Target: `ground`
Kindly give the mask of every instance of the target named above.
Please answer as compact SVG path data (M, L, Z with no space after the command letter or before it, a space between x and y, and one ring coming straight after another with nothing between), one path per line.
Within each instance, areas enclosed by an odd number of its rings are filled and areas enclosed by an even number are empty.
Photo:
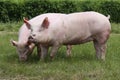
M92 42L75 46L73 46L71 58L67 58L65 53L66 49L64 45L62 48L60 48L54 60L52 62L50 59L48 54L46 59L45 62L39 61L36 53L36 49L35 49L33 54L29 57L28 61L24 62L20 62L18 58L18 55L16 51L16 48L11 45L10 40L10 39L14 39L17 40L17 34L13 32L1 32L0 35L0 80L120 80L120 46L119 48L120 42L119 44L120 38L120 34L111 34L110 38L107 43L107 48L106 61L97 60L95 56L95 50L93 46Z

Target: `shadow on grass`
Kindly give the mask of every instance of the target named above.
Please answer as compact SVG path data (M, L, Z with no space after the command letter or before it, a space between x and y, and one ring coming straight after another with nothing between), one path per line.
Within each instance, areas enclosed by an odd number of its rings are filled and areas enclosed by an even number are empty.
M32 63L45 62L45 63L56 62L63 61L68 62L72 62L87 61L96 61L97 60L95 56L93 55L95 54L84 53L74 54L74 53L70 55L72 56L68 57L67 57L65 52L63 51L57 51L59 52L55 55L54 60L51 60L50 56L49 55L51 54L47 54L46 59L45 57L44 61L41 61L37 55L38 54L34 53L28 57L28 60L24 62L19 61L19 58L17 54L16 53L3 56L6 57L4 58L5 62L10 63Z
M92 61L97 61L97 60L94 54L84 53L74 54L74 53L70 55L72 56L67 57L65 52L63 51L58 51L58 52L55 57L53 61L54 62L60 62L61 61L73 63L74 62L85 61L89 61L87 62ZM52 62L49 56L50 55L48 55L45 61L46 62Z
M33 54L29 56L27 61L25 61L21 62L19 59L18 55L15 53L11 53L13 54L5 54L3 58L2 59L4 62L9 63L15 63L13 64L18 63L37 63L39 60L38 56L35 54Z

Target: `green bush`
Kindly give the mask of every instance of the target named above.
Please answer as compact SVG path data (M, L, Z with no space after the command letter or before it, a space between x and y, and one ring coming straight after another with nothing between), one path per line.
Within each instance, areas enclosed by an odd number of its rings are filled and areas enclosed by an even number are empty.
M76 11L77 9L77 8L74 2L65 0L64 1L54 2L51 3L51 8L50 9L51 11L50 12L63 13L71 13ZM53 5L53 3L54 3L54 4Z
M7 2L0 2L0 21L7 22L5 21L9 21L8 10L4 7L6 7L5 4Z
M47 1L28 1L30 2L25 2L24 7L24 12L26 15L27 16L31 18L40 14L48 12L47 11L49 6L49 2Z
M80 7L82 11L95 11L96 7L95 9L96 6L94 0L93 2L91 1L83 1L79 3L76 5L81 5L78 7Z
M21 4L21 6L15 3L12 3L8 1L4 1L6 2L0 2L0 21L3 22L16 21L17 21L21 20L22 10L23 8Z
M104 1L104 3L103 1L99 7L100 10L98 11L106 15L108 15L108 13L111 17L111 21L114 22L118 22L116 23L120 22L120 16L119 18L120 14L120 2L116 1Z
M31 0L33 1L26 2L24 6L25 6L25 11L27 15L25 16L29 16L27 17L31 18L37 15L45 13L70 13L75 11L76 9L77 11L76 5L71 1L62 1L58 2L58 1L53 2L45 0L43 1L41 1L37 0L39 1L35 1Z
M40 14L47 13L70 13L75 12L90 11L94 11L99 12L105 15L109 15L108 14L112 17L109 19L113 22L119 23L120 21L119 15L120 13L120 2L118 1L103 1L105 0L99 1L89 1L91 0L85 1L74 1L70 0L66 1L68 0L60 1L60 0L58 1L54 0L56 1L44 0L27 0L22 3L18 4L19 3L14 3L10 1L0 1L0 22L18 21L22 20L23 17L28 17L29 19Z

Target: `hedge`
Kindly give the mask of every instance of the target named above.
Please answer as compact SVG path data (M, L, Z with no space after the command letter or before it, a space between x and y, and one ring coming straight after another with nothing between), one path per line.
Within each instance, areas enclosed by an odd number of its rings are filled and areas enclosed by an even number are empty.
M109 19L113 22L119 23L120 21L120 16L119 18L120 12L120 1L112 1L114 0L108 1L103 1L105 0L99 1L94 0L96 1L89 0L87 1L82 1L66 0L62 1L58 0L60 1L53 0L55 1L49 0L26 0L24 3L20 4L13 3L9 1L0 1L0 22L18 21L22 20L23 17L28 17L29 19L35 16L45 13L68 13L77 12L90 11L94 11L99 12L107 16L108 14L112 17Z

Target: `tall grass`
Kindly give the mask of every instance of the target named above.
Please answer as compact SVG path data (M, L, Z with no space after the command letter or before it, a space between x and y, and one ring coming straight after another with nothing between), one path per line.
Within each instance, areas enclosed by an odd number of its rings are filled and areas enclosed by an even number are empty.
M116 24L117 23L113 23L111 24L112 28L111 26L112 32L112 33L116 33L119 34L120 32L120 23Z
M54 60L52 61L50 61L49 54L46 56L48 56L45 62L42 62L37 59L36 50L33 53L29 58L27 62L21 62L18 60L18 56L16 52L16 48L11 45L9 40L12 38L16 40L17 40L17 34L9 33L3 32L5 33L0 34L0 79L3 80L119 80L120 78L119 74L120 74L120 53L120 46L119 48L120 42L119 44L120 39L120 35L118 34L112 34L109 39L107 45L108 45L106 57L106 61L105 62L97 60L95 56L95 51L92 42L80 45L74 46L73 45L72 54L70 58L67 58L65 53L66 51L65 47L60 48Z

